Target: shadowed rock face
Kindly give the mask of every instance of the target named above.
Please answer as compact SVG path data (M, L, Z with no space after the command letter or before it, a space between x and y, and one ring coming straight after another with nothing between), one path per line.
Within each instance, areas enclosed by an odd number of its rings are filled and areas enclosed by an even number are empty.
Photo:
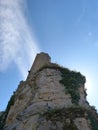
M14 95L14 103L10 105L3 130L92 130L93 128L92 123L92 118L96 124L98 124L98 118L96 112L93 110L91 108L87 102L86 99L84 84L79 84L79 86L77 90L73 89L72 88L67 91L68 87L60 82L62 80L62 76L61 69L65 69L67 70L66 71L64 70L70 78L70 73L71 75L71 81L73 81L76 76L75 74L73 77L73 70L72 73L68 70L59 66L50 62L50 57L49 55L44 53L39 53L35 59L34 63L31 68L30 72L26 80L21 82L20 83ZM77 105L72 102L72 98L76 98L77 97L73 95L78 93L79 95L79 100L75 99L78 101ZM91 116L89 116L89 113L91 113ZM70 80L69 79L67 84L68 84ZM70 95L70 91L72 95ZM74 92L77 91L77 93ZM97 125L96 126L97 129Z

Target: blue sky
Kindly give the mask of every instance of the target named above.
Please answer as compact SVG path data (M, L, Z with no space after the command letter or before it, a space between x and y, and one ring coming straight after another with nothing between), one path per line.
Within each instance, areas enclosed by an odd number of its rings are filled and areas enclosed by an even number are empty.
M79 71L86 76L87 81L86 85L88 96L88 100L90 104L96 106L96 109L98 109L97 92L98 87L97 83L98 77L98 60L97 58L98 52L98 1L96 0L27 0L29 1L23 0L1 0L0 3L0 110L4 110L10 97L16 89L20 81L25 79L32 64L35 56L39 52L43 51L47 53L52 57L52 61L69 68L73 70Z

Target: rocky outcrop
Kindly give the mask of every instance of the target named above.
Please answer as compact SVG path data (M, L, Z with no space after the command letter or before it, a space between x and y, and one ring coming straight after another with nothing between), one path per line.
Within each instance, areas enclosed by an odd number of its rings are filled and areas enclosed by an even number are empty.
M96 111L91 108L88 103L86 99L86 94L84 85L85 81L85 77L80 74L79 72L75 72L65 68L61 67L57 64L51 63L49 54L42 53L38 54L30 71L27 77L26 81L21 81L16 91L12 97L10 102L9 103L6 111L7 111L5 122L3 125L3 130L93 130L97 130L98 126L98 117ZM95 125L93 126L93 120L95 124ZM96 124L96 128L94 128L94 127Z

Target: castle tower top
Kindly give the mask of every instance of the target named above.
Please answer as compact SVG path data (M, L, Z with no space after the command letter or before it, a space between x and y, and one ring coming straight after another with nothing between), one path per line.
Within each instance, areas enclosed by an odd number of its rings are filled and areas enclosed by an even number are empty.
M46 65L49 65L51 63L51 59L49 55L46 53L42 52L38 54L37 55L32 66L29 74L27 79L33 74L35 73L41 68Z

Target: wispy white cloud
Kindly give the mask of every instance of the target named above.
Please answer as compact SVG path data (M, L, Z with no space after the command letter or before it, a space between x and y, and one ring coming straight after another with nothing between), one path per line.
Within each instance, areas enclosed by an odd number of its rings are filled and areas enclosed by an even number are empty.
M81 23L80 22L82 19L85 13L86 9L86 7L83 7L82 9L82 13L80 15L77 19L77 23Z
M83 20L83 16L84 17L87 10L87 0L82 0L82 4L81 2L82 5L81 12L76 21L76 24L78 24L82 21L80 20Z
M35 56L38 51L39 53L39 48L37 45L36 39L35 38L26 20L25 13L24 15L25 0L0 0L0 71L5 70L10 64L10 63L14 62L17 66L24 78L26 76L27 72L27 68L29 68L30 67Z

